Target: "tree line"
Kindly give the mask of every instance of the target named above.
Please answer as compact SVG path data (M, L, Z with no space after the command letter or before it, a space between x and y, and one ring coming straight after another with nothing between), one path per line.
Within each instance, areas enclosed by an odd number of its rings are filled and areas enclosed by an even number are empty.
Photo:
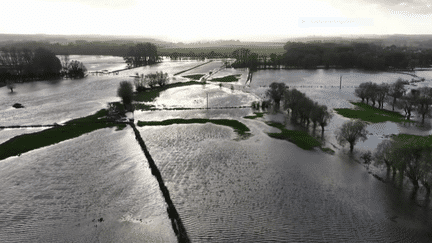
M291 68L314 69L318 68L319 66L327 68L358 68L368 70L412 70L417 67L430 67L432 64L432 49L426 49L421 50L404 47L397 47L394 45L386 47L371 43L360 43L356 42L348 43L325 43L316 41L307 43L299 42L287 42L284 47L286 53L282 54L258 55L245 48L240 48L234 51L230 57L237 59L232 65L234 67L248 67L253 69L282 68Z
M163 73L161 70L160 72L145 74L147 75L137 73L134 80L134 84L137 92L139 92L146 91L149 86L150 90L158 85L161 87L165 86L168 83L169 79L168 73Z
M123 57L129 68L132 68L154 64L160 61L160 57L158 55L157 50L157 46L151 43L147 42L148 43L141 43L137 44L134 46L129 47L127 52Z
M38 48L34 50L27 48L20 49L12 47L13 48L6 48L4 47L0 49L0 82L7 83L13 93L13 82L24 82L36 80L44 80L63 77L74 78L83 78L87 71L85 67L81 62L74 60L70 61L67 55L62 58L62 62L52 51L42 48Z
M311 42L307 43L295 42L289 42L285 44L284 64L288 67L305 68L316 68L316 66L350 68L359 68L369 70L407 69L413 70L416 67L429 67L432 63L432 50L428 49L424 50L412 49L405 47L397 47L394 45L386 47L371 43L362 43L354 42L345 44L339 43L333 43Z
M432 182L432 136L419 136L403 134L399 134L383 141L378 145L373 155L371 152L364 153L361 158L364 159L365 163L369 163L373 160L376 165L385 165L387 172L387 177L392 172L394 180L396 174L399 173L400 178L407 177L411 182L416 192L421 183L427 191L427 198L430 195ZM355 95L368 103L370 99L373 107L378 101L378 108L382 108L385 100L394 107L404 110L406 118L409 120L413 111L417 112L422 118L423 124L426 116L431 116L432 96L432 88L428 87L423 87L416 89L412 89L410 93L405 89L404 85L409 83L405 80L399 79L396 82L390 85L384 83L378 84L367 82L361 84L355 91ZM347 141L350 143L351 149L358 140L366 140L366 136L365 123L360 121L350 121L352 124L347 132L349 125L345 124L341 128L337 133L337 138L341 145Z
M313 129L315 130L318 124L322 129L322 133L324 133L324 127L327 126L333 114L329 112L327 106L318 104L320 103L314 101L301 92L296 89L290 89L283 83L278 83L274 82L270 84L269 88L266 92L266 96L270 98L276 110L280 109L281 102L283 102L283 108L291 118L292 121L309 128L310 123L313 122Z
M109 41L97 41L75 40L77 41L61 44L63 43L53 43L41 41L31 41L15 42L2 46L8 48L14 47L18 49L28 48L30 46L35 49L40 48L48 49L53 52L57 55L101 55L124 56L127 54L129 47L132 47L136 45L136 43L131 41L129 42L118 43Z
M408 177L414 187L416 192L419 187L419 182L423 185L427 192L427 198L430 195L432 182L432 136L425 137L401 134L390 139L383 140L377 147L373 157L376 165L385 165L388 177L392 171L393 178L398 172L402 179L404 176Z
M413 89L408 93L404 86L409 81L398 79L396 82L390 85L385 83L379 84L369 82L361 83L358 88L355 89L355 95L362 99L363 103L366 99L366 104L369 104L369 100L371 100L372 106L375 107L375 104L378 103L378 108L383 108L385 102L391 104L394 112L395 106L400 109L404 110L406 119L410 120L413 111L417 112L422 118L422 122L423 124L426 116L431 116L432 96L432 88L428 87L422 87L417 89Z

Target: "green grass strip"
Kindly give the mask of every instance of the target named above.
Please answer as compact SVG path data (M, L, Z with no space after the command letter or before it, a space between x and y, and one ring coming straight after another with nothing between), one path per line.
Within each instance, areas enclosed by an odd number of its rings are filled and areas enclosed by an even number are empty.
M404 116L399 113L383 109L379 109L371 106L364 103L358 102L350 102L354 105L359 109L348 109L346 108L334 109L337 113L345 117L355 119L360 119L364 121L375 123L390 121L395 122L407 122Z
M226 76L219 78L214 78L207 81L216 82L237 82L240 78L241 75L228 75L230 76Z
M118 129L123 129L126 124L117 124L110 122L108 122L103 118L108 112L104 109L97 112L96 114L85 117L72 120L68 122L63 126L55 127L34 133L17 136L1 144L0 145L0 160L13 156L16 156L29 151L58 143L65 140L71 139L90 132L103 128L118 126Z
M236 120L222 119L207 119L197 118L193 118L191 119L172 119L161 121L138 121L137 124L139 126L161 126L176 124L192 124L197 123L204 124L209 122L218 125L228 126L234 129L234 131L240 135L244 135L251 130L247 127L247 126L240 122Z
M325 147L321 147L321 149L324 153L325 152L329 154L333 154L332 155L336 152L330 148Z
M281 130L281 133L268 133L269 136L273 138L285 140L289 141L295 144L299 147L306 150L312 150L314 147L321 146L321 143L313 137L311 136L307 133L303 131L291 130L286 129L284 125L279 123L267 122L265 123L269 125L277 128Z
M161 92L166 90L170 88L180 87L185 86L198 84L202 84L202 83L194 81L190 81L188 82L181 82L169 84L166 85L161 87L155 87L151 89L145 91L139 92L134 93L133 98L134 101L143 102L150 102L154 101L155 98L159 97L160 93Z
M182 73L186 72L201 66L209 63L213 61L214 60L211 60L207 62L193 67L189 69L185 70L182 71L174 74L174 76L178 75Z
M399 139L399 140L404 142L404 147L432 147L432 135L426 136L415 135L407 134L398 134L396 135L395 135L390 136L394 139Z
M200 80L201 77L205 76L205 74L197 74L195 75L191 75L183 76L181 77L188 78L189 78L193 80Z
M263 117L264 113L262 112L254 112L255 115L251 116L245 116L242 118L251 119L255 119L259 117Z

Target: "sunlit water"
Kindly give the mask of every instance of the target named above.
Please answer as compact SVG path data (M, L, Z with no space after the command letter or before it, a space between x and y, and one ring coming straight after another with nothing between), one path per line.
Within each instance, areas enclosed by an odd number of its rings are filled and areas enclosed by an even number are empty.
M279 131L264 124L264 119L284 121L283 116L269 115L263 119L251 120L241 118L251 113L250 108L226 109L135 112L135 120L163 120L171 118L235 118L246 124L253 135L244 141L231 128L210 124L189 124L138 128L161 173L190 238L195 242L209 241L226 242L238 241L257 242L279 241L300 242L425 242L432 241L431 212L414 204L405 190L396 189L375 179L363 167L352 160L334 141L333 131L347 119L335 114L325 133L326 144L338 152L332 156L318 150L306 151L289 142L270 138L264 133ZM166 207L156 182L130 128L120 131L104 129L47 147L0 161L0 242L56 242L97 242L176 241L166 211ZM119 100L115 93L121 80L132 80L135 73L162 71L172 74L203 63L195 61L176 61L124 71L116 75L94 76L81 80L44 81L17 85L16 94L10 94L6 88L0 88L0 107L1 125L52 124L91 114L106 106L106 102ZM255 73L250 88L237 83L233 93L227 85L221 88L214 84L175 88L162 93L155 103L159 107L205 107L209 93L209 107L249 105L261 95L273 81L299 85L334 82L338 85L341 74L345 84L354 86L366 81L393 82L400 76L406 78L411 76L384 73L376 74L365 74L352 71L311 71L266 70ZM340 89L336 88L318 89L302 88L302 92L330 108L352 107L348 100L355 100L352 88ZM390 123L368 125L371 136L365 143L356 145L355 152L373 148L379 141L370 138L406 131L415 134L428 134L429 130L403 126ZM0 130L2 142L18 134L27 133L30 129ZM238 73L228 69L219 71L221 76ZM15 103L22 103L26 108L17 110L10 106ZM200 71L214 70L204 65ZM248 70L241 70L243 80Z
M286 141L276 140L270 138L262 132L272 130L260 122L244 120L254 135L246 140L238 141L234 139L230 128L210 124L198 125L175 125L155 128L145 127L139 129L162 174L191 239L196 242L210 241L223 242L267 242L271 241L310 242L424 242L432 240L430 216L430 212L412 203L405 194L377 180L369 174L359 165L348 157L343 155L331 156L319 151L307 152Z
M70 61L75 60L77 60L83 63L88 71L90 72L101 71L106 70L110 72L118 70L124 69L128 66L127 65L124 60L123 57L115 56L104 56L84 55L70 55L69 57ZM57 56L62 60L63 56L59 55Z
M141 241L168 242L175 241L175 236L166 213L166 207L157 182L151 173L147 161L135 139L131 127L120 132L113 129L105 129L93 132L72 140L68 140L52 146L35 150L0 162L0 242L137 242Z

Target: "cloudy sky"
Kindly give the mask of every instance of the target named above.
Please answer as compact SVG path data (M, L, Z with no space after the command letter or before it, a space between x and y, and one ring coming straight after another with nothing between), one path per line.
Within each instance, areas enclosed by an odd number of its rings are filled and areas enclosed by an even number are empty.
M188 42L201 40L237 39L245 41L266 41L284 38L321 35L404 34L432 34L432 0L410 0L406 1L386 0L273 0L254 1L220 0L180 0L176 1L156 0L152 1L136 0L16 0L1 2L0 33L37 34L73 34L130 35L153 37L176 42Z

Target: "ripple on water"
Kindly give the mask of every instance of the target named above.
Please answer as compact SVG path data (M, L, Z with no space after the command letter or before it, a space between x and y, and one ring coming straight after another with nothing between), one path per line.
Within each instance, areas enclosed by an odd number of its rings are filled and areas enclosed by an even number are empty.
M351 242L384 242L400 240L414 242L421 242L432 237L425 226L421 226L410 228L390 220L389 214L398 214L395 210L405 198L396 198L390 199L386 196L392 188L376 180L366 172L357 163L341 158L316 151L304 151L292 144L285 141L271 139L265 135L255 134L253 140L234 141L230 135L231 129L211 124L201 125L177 125L161 127L141 127L139 130L160 170L171 196L192 241L209 241L224 242L241 241L266 242L270 241ZM410 222L418 222L423 216L421 210L414 207L407 206L411 211L406 219ZM176 142L168 142L175 138Z
M129 242L145 240L168 242L175 241L175 237L158 184L151 173L146 160L129 127L121 131L114 131L114 129L103 129L51 146L39 149L23 154L19 157L12 157L0 162L0 237L0 242L102 242L123 240Z

